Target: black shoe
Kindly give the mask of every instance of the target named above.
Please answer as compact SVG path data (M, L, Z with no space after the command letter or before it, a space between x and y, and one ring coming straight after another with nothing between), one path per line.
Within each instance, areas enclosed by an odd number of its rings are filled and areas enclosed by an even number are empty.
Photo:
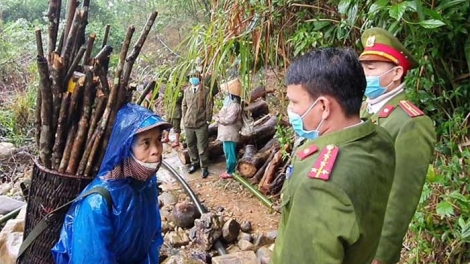
M197 164L192 164L189 168L188 173L191 174L195 172L199 167L199 165Z
M207 168L203 168L202 171L202 178L207 178L209 176L209 172Z

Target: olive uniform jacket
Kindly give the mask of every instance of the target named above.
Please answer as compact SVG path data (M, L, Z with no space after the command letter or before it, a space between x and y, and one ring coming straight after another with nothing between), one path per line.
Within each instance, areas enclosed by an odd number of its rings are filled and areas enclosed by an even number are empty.
M282 193L282 215L277 239L270 264L323 264L346 263L357 264L370 263L374 257L379 241L387 202L394 174L395 156L392 139L384 129L369 122L321 136L317 139L304 142L294 153L292 160L292 172L287 174Z
M403 92L391 98L376 114L369 114L365 103L361 112L361 118L368 118L374 123L386 129L392 137L394 142L396 157L396 164L394 180L388 202L382 235L376 257L379 260L386 263L395 263L399 261L403 239L407 231L410 222L414 214L418 204L426 177L428 168L433 156L434 145L436 140L435 132L432 120L414 105L405 99Z
M182 110L184 126L186 128L199 128L208 123L212 120L213 104L213 100L211 95L209 89L203 88L200 84L199 87L195 93L191 86L186 88L184 92L184 97L182 103Z
M172 95L177 97L176 98L174 102L170 102L170 106L167 110L168 115L167 116L168 119L181 119L182 117L182 108L183 94L184 90L182 89L176 95Z

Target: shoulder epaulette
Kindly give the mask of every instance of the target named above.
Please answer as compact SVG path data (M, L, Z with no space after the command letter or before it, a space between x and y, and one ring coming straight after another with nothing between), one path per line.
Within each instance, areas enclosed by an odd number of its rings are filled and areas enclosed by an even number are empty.
M311 178L315 179L319 179L327 181L329 179L339 151L338 147L334 145L328 145L323 148L318 158L308 175Z
M395 108L395 106L393 105L386 105L380 112L378 115L380 118L385 118L389 116L393 111Z
M314 153L318 150L317 146L316 146L313 144L308 147L302 150L297 151L296 155L301 159L299 160L303 160Z
M406 100L403 100L399 102L400 107L411 117L415 117L424 115L424 113L416 106L410 102Z

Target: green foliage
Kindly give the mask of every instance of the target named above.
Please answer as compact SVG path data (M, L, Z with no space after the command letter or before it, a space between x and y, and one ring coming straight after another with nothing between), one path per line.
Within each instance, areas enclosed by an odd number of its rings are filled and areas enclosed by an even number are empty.
M294 141L294 131L291 126L288 126L288 127L280 125L282 116L280 114L279 116L278 125L276 125L276 129L275 136L274 136L278 141L281 147L282 156L284 160L288 159L290 155L290 150L292 150Z

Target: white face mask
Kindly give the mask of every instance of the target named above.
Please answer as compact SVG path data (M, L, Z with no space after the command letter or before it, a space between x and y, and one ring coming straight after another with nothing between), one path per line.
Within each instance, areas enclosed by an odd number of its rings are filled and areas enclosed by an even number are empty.
M140 165L146 168L151 169L156 169L158 172L158 170L161 165L161 161L153 163L147 163L140 161L131 153L131 157Z

